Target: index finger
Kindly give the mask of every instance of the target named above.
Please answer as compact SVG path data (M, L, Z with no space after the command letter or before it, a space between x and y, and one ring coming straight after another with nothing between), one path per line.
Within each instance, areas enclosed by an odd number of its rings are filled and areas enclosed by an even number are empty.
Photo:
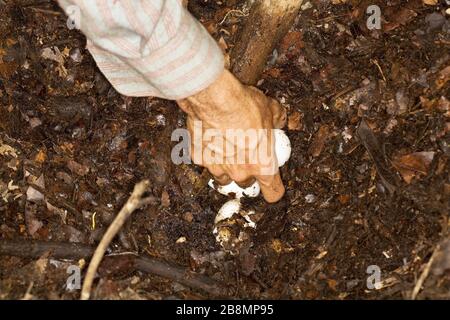
M274 203L280 200L283 196L285 192L285 188L282 181L279 171L274 175L263 175L255 176L260 185L261 191L266 201L270 203Z

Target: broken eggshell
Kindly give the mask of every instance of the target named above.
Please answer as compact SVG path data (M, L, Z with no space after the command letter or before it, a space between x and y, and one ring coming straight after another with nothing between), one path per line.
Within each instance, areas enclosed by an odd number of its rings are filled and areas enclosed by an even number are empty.
M249 210L247 211L241 210L241 204L240 199L233 199L226 202L220 209L215 219L215 223L216 225L221 222L225 220L230 219L235 214L242 216L247 222L245 225L247 227L256 228L256 223L250 219L251 215L255 214L255 210Z
M241 216L245 221L242 226L245 228L256 228L256 222L251 219L251 215L255 214L255 211L251 210L243 210L240 199L233 199L226 202L221 208L215 219L215 225L213 233L217 241L225 251L235 254L238 252L241 245L248 240L249 236L244 230L240 230L238 221Z
M235 199L227 201L220 209L214 221L215 226L213 232L217 241L225 251L235 254L239 252L239 248L248 240L249 235L236 224L239 217L233 217L234 215L242 217L245 221L240 227L251 228L256 229L256 222L252 220L250 216L256 213L252 210L243 210L241 203L241 198L245 197L257 197L260 192L260 184L256 181L249 187L245 188L241 188L237 183L233 181L227 185L222 186L217 185L212 178L208 183L211 188L226 196L234 196ZM283 166L287 162L290 157L291 151L291 145L289 139L282 129L274 129L275 151L279 167Z
M221 186L220 185L216 187L212 178L208 183L209 186L220 193L227 196L231 194L234 194L235 198L239 199L243 197L244 195L248 197L256 197L258 196L260 192L260 188L259 183L255 181L252 185L246 188L241 188L237 183L233 181L227 185Z

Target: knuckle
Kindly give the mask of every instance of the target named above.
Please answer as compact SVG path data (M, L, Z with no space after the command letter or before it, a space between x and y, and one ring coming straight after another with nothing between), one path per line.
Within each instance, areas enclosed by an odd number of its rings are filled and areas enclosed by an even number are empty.
M240 184L244 183L249 180L250 176L247 174L243 172L236 172L231 175L231 177L236 183Z

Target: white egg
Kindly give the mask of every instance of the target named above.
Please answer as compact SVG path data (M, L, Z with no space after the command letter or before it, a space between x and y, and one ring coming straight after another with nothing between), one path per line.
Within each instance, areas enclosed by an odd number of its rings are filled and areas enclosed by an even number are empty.
M216 224L224 220L231 218L234 214L238 214L241 207L240 199L234 199L226 202L220 209L216 217L215 218L215 224Z
M289 160L291 153L291 145L290 141L288 137L283 130L279 129L274 129L275 141L275 151L277 158L279 167L281 167Z

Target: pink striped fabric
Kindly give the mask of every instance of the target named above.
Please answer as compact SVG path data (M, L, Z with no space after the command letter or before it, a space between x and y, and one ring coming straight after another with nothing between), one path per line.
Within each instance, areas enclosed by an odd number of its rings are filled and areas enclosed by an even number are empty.
M214 40L200 23L194 19L182 5L182 0L57 0L66 12L79 14L77 18L81 29L88 39L87 47L94 58L99 68L119 93L130 96L154 96L169 99L181 99L201 91L217 79L223 71L224 65L222 52Z

